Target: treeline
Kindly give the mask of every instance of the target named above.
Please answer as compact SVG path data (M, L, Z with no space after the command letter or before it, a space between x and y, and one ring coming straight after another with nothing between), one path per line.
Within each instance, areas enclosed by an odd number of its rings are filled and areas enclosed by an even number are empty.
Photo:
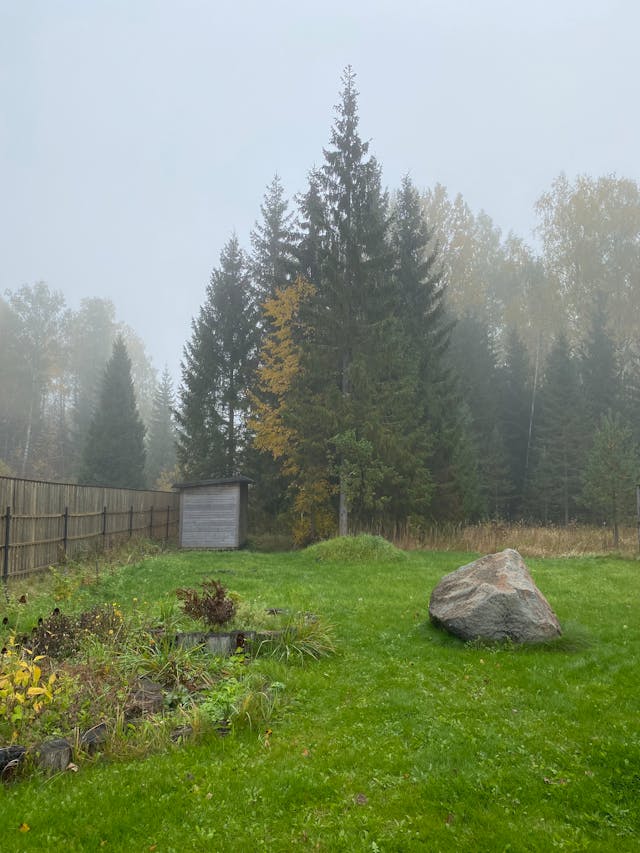
M640 313L640 192L635 182L614 177L558 179L538 202L540 253L511 233L505 240L486 214L474 215L460 196L452 200L441 185L421 195L407 177L392 195L383 188L381 168L360 135L354 74L348 68L322 165L310 171L308 189L289 203L277 175L267 190L247 253L234 233L223 250L185 350L178 410L180 464L186 477L225 476L240 470L256 478L255 502L258 524L289 526L298 542L359 526L497 517L566 523L576 520L617 523L633 513L640 420Z
M6 293L0 304L0 473L22 477L130 487L161 486L175 474L175 435L172 416L174 396L170 377L166 369L159 381L141 340L130 327L116 321L113 302L98 298L83 299L77 312L68 308L63 295L41 282Z

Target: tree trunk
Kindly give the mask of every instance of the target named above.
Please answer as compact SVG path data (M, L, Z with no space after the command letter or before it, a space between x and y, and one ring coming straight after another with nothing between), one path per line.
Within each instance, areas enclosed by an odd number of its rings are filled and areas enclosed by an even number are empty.
M339 483L339 536L348 536L348 511L347 492L342 460L341 459ZM343 398L347 398L351 391L349 373L351 358L349 352L344 352L342 359L342 385L341 390Z
M525 458L525 464L523 488L523 495L526 489L529 467L534 417L539 367L540 347L541 343L539 334L537 343L533 384L529 419L528 434Z
M348 512L346 490L343 476L341 473L340 480L339 503L339 536L348 536Z
M30 403L26 435L21 468L21 477L25 478L30 455L33 418L34 412L34 393L32 392Z

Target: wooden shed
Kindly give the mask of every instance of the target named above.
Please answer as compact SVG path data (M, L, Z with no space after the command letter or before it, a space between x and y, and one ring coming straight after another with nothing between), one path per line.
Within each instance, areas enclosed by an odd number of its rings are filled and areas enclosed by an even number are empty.
M230 478L211 479L194 482L176 483L173 488L180 490L180 526L179 539L180 547L190 549L236 549L241 547L247 542L248 488L254 481L242 475Z

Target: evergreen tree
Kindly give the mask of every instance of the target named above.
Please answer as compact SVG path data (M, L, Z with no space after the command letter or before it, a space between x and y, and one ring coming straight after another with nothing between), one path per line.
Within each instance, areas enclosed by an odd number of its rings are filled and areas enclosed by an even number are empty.
M605 295L599 292L596 297L592 314L590 330L582 346L581 371L586 413L593 428L599 423L606 411L619 409L621 404L619 385L619 374L615 344L607 329L607 315L605 309Z
M500 395L499 400L499 419L511 486L507 514L512 519L518 518L522 512L525 487L525 476L531 402L530 366L527 351L517 331L513 329L507 334L505 360L499 374Z
M390 236L394 265L393 275L394 291L393 315L399 319L400 328L394 342L403 355L394 390L406 404L401 426L403 451L401 460L404 476L398 480L398 485L407 496L404 502L397 500L394 514L397 521L401 513L425 516L429 509L433 490L438 490L454 469L444 472L437 463L443 459L436 451L436 436L443 437L452 428L444 423L446 419L451 420L456 409L456 402L452 393L451 372L446 366L444 357L449 345L452 324L445 311L444 292L435 250L429 247L431 236L425 220L422 199L409 178L405 176L395 200ZM394 337L390 331L386 334L391 341ZM459 437L462 431L454 430Z
M534 437L536 458L530 493L531 506L533 514L545 521L555 521L567 524L578 512L586 439L583 403L576 362L571 353L567 338L560 334L554 343L547 359L544 383L539 396L539 415Z
M621 392L621 407L625 420L632 430L633 437L636 444L640 445L640 336L634 340L629 342L625 356L621 361L622 367L620 380Z
M483 489L487 513L494 519L502 519L508 515L513 486L510 475L507 454L502 433L496 423L492 430L486 449L486 455L482 461Z
M334 437L335 466L339 495L339 532L344 535L348 530L349 492L346 471L347 459L342 457L339 448L350 435L377 443L371 434L381 422L370 407L376 401L375 387L380 384L372 374L372 360L383 341L380 324L387 317L390 304L389 276L391 261L387 239L388 222L387 199L381 188L380 169L375 159L368 156L368 143L362 141L358 131L357 91L353 71L348 67L343 77L343 87L329 146L324 152L325 161L320 172L325 232L321 257L321 273L313 302L314 361L326 377L333 377L336 383L327 400L328 407L337 406L339 427Z
M173 412L175 405L173 385L166 365L160 381L155 391L147 441L146 468L147 480L150 485L156 486L163 473L168 474L174 470L176 463L176 433L173 417Z
M634 442L631 430L624 422L620 414L609 411L603 415L588 456L584 474L584 487L582 501L589 511L590 515L607 523L612 527L614 548L618 547L620 522L632 518L635 504L635 487L640 470L640 464L637 446Z
M323 202L321 189L322 175L318 169L313 169L309 175L309 185L307 191L297 197L298 209L295 233L295 252L299 274L309 282L320 282L322 266L323 248L326 236L325 209Z
M468 404L463 400L457 399L455 389L437 417L438 428L434 435L434 448L431 459L435 487L430 516L434 520L439 522L456 521L472 521L480 519L486 512L486 503L482 490L479 467L479 455L474 441L472 418Z
M245 440L245 417L248 405L248 391L254 370L257 335L257 313L250 284L246 258L234 234L220 254L220 266L213 271L206 293L206 300L192 326L192 337L185 347L177 416L178 430L178 460L184 475L194 477L229 476L237 473L243 459Z
M502 430L498 415L499 407L499 386L496 354L487 322L474 315L467 314L457 322L453 330L449 356L452 364L456 383L468 407L470 417L471 441L478 455L478 474L480 482L480 491L484 498L483 515L488 512L495 513L496 494L500 493L500 510L505 511L504 498L511 493L511 488L505 480L508 463Z
M70 323L70 378L73 404L71 418L74 449L73 469L75 475L79 475L83 462L83 454L93 414L95 410L103 372L112 352L114 338L116 333L115 308L110 300L95 298L88 298L81 301L79 310L75 312Z
M261 304L265 299L274 297L277 288L283 288L294 280L296 268L296 260L294 254L292 226L292 215L288 211L288 205L279 176L276 174L266 191L261 208L262 220L256 224L251 234L252 253L250 260L250 269L257 299Z
M445 372L442 358L448 346L452 324L446 319L444 299L445 293L437 263L436 251L428 248L431 238L424 216L423 205L419 194L406 175L396 199L391 231L391 246L394 256L395 312L400 318L414 357L418 358L423 390L429 385L435 387L444 378Z
M424 223L420 198L408 179L402 182L391 221L387 194L382 190L380 168L360 136L354 74L347 68L328 148L324 152L324 164L311 173L308 192L298 199L298 265L311 279L311 288L302 297L301 284L283 289L269 305L267 321L276 324L268 335L260 360L260 377L256 405L256 443L276 456L282 453L278 432L268 425L277 422L289 439L286 465L294 491L298 541L307 541L319 533L334 492L338 499L339 532L374 522L403 521L410 515L426 517L433 489L430 465L434 457L433 424L442 429L447 374L441 365L449 333L434 253L427 251L429 235ZM284 340L295 342L297 366L283 395L268 381L274 352L281 352ZM293 321L289 309L295 301L298 320Z
M288 287L296 277L297 264L292 224L293 216L288 210L288 205L280 179L277 173L266 191L260 210L262 215L251 234L252 252L250 260L250 270L257 301L260 307L259 318L260 333L257 348L262 347L266 335L271 331L267 313L264 309L265 301L273 299L279 291ZM268 517L272 519L286 511L287 505L286 493L287 484L281 473L279 466L270 453L259 451L253 441L248 440L243 470L261 486L252 499L252 517Z
M125 488L145 488L145 469L144 427L138 411L131 375L131 364L123 338L118 336L113 345L112 355L105 368L96 408L91 422L85 447L81 481L87 484L95 484Z

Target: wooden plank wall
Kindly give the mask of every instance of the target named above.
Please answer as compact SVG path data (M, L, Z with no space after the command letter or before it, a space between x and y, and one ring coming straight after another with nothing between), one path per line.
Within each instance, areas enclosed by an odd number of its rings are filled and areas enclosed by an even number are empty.
M130 535L161 539L176 538L179 518L179 496L174 493L76 485L0 477L0 571L5 579L34 572L93 548L105 548ZM6 546L7 529L9 533L9 547Z
M225 484L184 489L182 496L182 522L180 544L183 548L233 549L239 547L239 510L240 492L238 484Z

